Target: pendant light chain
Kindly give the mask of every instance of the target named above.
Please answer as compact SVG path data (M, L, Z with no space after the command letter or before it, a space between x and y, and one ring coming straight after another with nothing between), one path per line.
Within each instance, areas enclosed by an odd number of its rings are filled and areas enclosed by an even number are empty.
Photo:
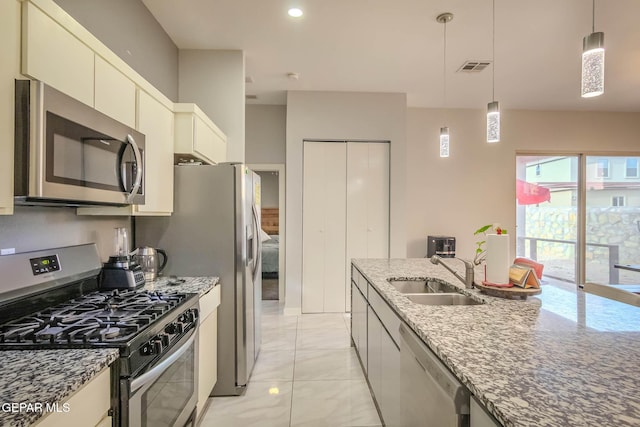
M492 0L493 9L492 18L492 58L493 62L492 67L492 101L495 101L495 0Z
M443 90L443 101L444 109L446 110L447 106L446 91L447 87L446 82L446 31L447 23L445 20L444 25L443 33L444 31L443 44L443 83L444 81ZM445 112L446 115L446 111Z

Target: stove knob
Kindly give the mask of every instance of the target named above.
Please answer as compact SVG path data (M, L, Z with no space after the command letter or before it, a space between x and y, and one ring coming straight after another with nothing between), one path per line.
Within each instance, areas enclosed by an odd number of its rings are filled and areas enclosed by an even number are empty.
M162 353L163 347L163 343L161 338L159 337L161 336L157 336L151 341L153 348L154 354L158 354Z
M159 337L163 347L168 347L170 343L170 339L169 335L165 334L159 334L158 337Z
M177 334L181 334L183 331L183 324L180 322L175 322L170 324L165 327L165 333L173 335Z

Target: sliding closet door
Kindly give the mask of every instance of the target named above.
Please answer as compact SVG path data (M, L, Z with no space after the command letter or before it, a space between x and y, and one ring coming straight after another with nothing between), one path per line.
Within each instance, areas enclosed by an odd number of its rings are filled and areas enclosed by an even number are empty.
M347 272L345 283L349 283L350 262L352 258L388 258L389 236L389 143L357 142L347 142L347 256L346 260ZM346 311L350 311L350 286L346 287L345 307Z
M346 147L344 143L321 142L304 141L303 184L303 263L302 308L303 313L324 312L343 312L345 308L345 299L346 215Z

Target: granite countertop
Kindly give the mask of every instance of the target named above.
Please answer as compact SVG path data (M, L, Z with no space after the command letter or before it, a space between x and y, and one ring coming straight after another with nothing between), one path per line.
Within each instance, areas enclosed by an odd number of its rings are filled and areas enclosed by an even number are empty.
M172 292L191 293L196 293L201 296L205 294L220 282L218 277L160 277L153 281L147 282L142 289L150 291Z
M77 349L73 350L13 350L0 352L1 363L0 368L0 426L29 426L46 414L34 407L14 408L10 404L33 404L40 403L43 407L48 403L61 403L74 393L117 359L119 353L117 349Z
M357 259L352 262L404 320L440 358L458 378L504 426L640 426L640 396L637 392L640 379L637 359L640 355L640 308L610 300L576 290L574 285L562 286L543 283L542 294L525 300L508 300L487 296L474 289L461 289L463 293L484 301L482 305L458 306L423 306L410 301L387 282L389 278L424 278L439 279L463 288L463 284L441 266L431 264L428 259ZM451 260L444 261L463 274L462 262ZM482 278L482 270L477 269L476 278Z

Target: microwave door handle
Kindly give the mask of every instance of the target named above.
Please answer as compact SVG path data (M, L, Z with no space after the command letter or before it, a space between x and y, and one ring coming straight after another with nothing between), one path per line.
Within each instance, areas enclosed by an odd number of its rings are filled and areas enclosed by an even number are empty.
M138 146L133 137L129 133L126 138L126 142L131 146L133 150L136 163L136 178L131 190L128 194L127 199L128 202L131 202L133 198L137 193L139 189L142 182L142 175L143 171L142 164L142 157ZM127 181L124 178L123 183Z

